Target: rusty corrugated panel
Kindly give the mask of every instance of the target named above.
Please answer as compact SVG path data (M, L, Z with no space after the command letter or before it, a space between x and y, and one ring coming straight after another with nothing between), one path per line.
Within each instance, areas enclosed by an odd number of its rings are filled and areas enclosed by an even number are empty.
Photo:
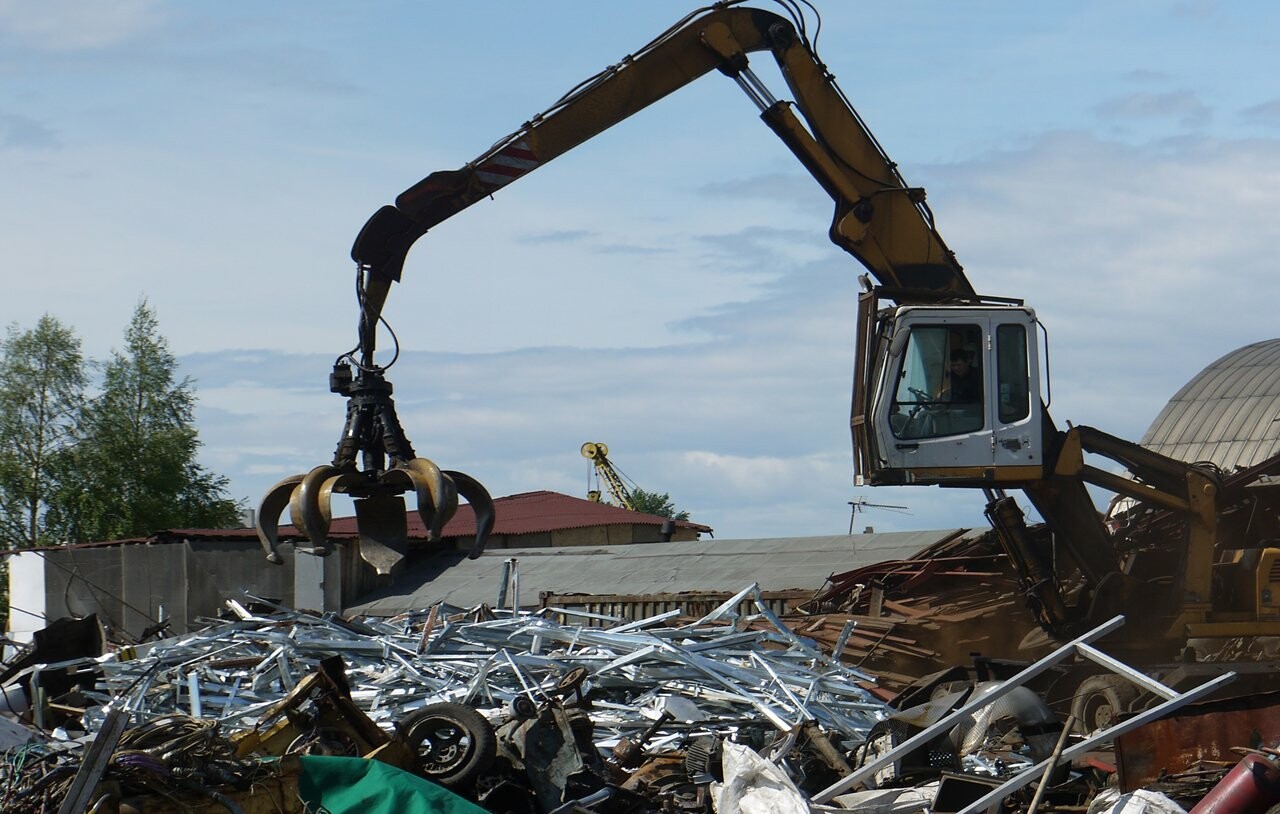
M1235 747L1256 747L1260 744L1273 745L1280 737L1280 692L1231 698L1187 706L1168 716L1123 735L1116 742L1117 764L1121 791L1129 792L1148 785L1163 773L1174 774L1188 770L1201 761L1233 764L1240 758L1230 750Z
M686 592L669 594L616 595L578 594L560 594L545 591L540 598L541 606L579 611L625 619L639 620L677 609L687 616L703 616L734 595L730 592ZM811 596L812 591L792 590L788 591L760 591L760 598L774 614L783 615ZM741 616L756 613L752 599L744 599L737 610ZM605 624L600 619L590 624Z

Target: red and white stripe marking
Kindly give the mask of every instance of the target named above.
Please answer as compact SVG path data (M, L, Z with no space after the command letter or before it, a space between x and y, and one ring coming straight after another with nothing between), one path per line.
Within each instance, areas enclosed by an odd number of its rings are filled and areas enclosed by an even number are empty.
M476 175L480 181L489 187L491 192L508 184L538 167L540 163L529 149L527 141L522 139L505 147L497 153L476 167Z

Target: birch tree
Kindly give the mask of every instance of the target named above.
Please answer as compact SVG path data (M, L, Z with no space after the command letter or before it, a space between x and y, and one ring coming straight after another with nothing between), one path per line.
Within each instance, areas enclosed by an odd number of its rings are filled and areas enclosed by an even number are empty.
M24 547L53 542L46 522L51 495L57 491L59 479L66 475L77 422L88 380L79 337L49 314L42 316L33 329L24 331L12 324L0 346L0 541L7 547Z
M101 393L84 406L79 419L73 461L75 480L66 480L55 504L55 519L69 538L80 541L106 540L145 535L162 529L190 527L217 528L236 526L240 507L226 495L228 479L205 470L196 460L200 444L194 422L195 388L190 378L178 378L177 362L159 328L155 311L144 301L138 305L125 332L123 349L115 351L104 365Z

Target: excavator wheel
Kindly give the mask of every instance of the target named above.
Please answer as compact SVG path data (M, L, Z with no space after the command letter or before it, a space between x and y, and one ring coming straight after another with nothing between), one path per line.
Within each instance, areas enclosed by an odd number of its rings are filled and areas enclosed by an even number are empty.
M1075 716L1077 732L1084 734L1107 728L1116 723L1120 715L1128 711L1140 693L1135 686L1118 675L1095 675L1083 680L1072 697L1071 713Z

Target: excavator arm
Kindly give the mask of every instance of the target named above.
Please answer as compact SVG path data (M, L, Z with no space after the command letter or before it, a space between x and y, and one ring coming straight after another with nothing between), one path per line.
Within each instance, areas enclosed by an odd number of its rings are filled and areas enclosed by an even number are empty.
M836 205L829 238L860 261L883 287L924 293L934 301L968 297L974 293L953 255L936 230L922 189L910 187L844 96L802 32L788 19L767 11L722 3L690 15L634 54L586 81L461 169L434 172L399 195L394 204L380 208L361 229L351 252L363 274L362 348L372 351L374 330L391 283L399 280L410 247L431 228L714 69L734 79L759 106L762 118L831 197ZM776 100L749 68L748 53L770 51L795 98L794 104Z
M792 21L771 12L740 6L740 0L729 0L694 12L636 52L577 86L546 110L460 169L432 173L373 214L361 230L351 251L358 268L358 346L336 360L329 389L348 398L347 416L332 463L282 480L262 499L257 531L270 560L279 561L277 520L287 507L294 525L320 554L326 552L333 493L344 493L355 501L361 556L385 578L403 562L408 542L403 494L415 494L428 539L436 539L464 496L476 510L476 537L471 556L479 556L494 522L492 502L481 483L463 473L443 470L429 459L419 457L399 424L384 367L375 362L377 328L391 284L400 279L409 250L429 229L714 69L732 78L758 105L762 118L834 200L835 212L829 234L835 243L858 259L884 288L918 292L929 303L969 297L973 293L959 265L938 234L921 189L909 187L846 99L806 38L802 16ZM750 69L748 53L770 51L796 100L792 103L776 100Z

